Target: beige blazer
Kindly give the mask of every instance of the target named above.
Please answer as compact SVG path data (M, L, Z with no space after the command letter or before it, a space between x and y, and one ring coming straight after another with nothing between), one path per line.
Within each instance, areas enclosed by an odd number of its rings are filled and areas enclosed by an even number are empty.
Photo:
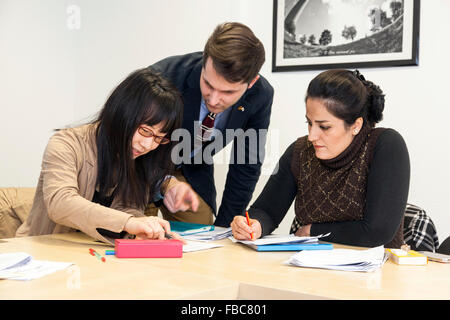
M144 216L143 211L133 208L125 208L120 203L120 199L115 198L110 208L92 202L96 184L97 174L97 151L95 135L96 125L89 124L74 128L66 129L57 132L50 139L44 153L41 171L32 208L26 220L17 230L16 237L68 232L79 230L100 241L112 243L113 239L107 238L98 233L97 227L115 232L121 232L129 218L133 216Z

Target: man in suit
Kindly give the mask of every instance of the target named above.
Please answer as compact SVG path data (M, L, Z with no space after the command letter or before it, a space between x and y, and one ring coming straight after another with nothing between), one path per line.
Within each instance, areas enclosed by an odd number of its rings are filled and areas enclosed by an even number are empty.
M258 74L265 60L264 46L248 27L239 23L225 23L216 27L205 46L204 51L166 58L148 67L160 72L175 84L183 96L184 105L182 130L190 136L178 145L188 145L188 150L184 149L173 153L172 159L177 166L176 178L189 183L199 196L200 204L197 212L185 212L173 213L170 206L160 206L164 219L209 224L228 227L235 215L244 214L260 175L265 146L265 135L269 126L273 96L273 89L266 79ZM233 140L233 149L221 205L216 216L216 192L214 180L214 168L211 157L226 146ZM208 117L214 122L212 126L203 122ZM149 214L158 214L154 210Z

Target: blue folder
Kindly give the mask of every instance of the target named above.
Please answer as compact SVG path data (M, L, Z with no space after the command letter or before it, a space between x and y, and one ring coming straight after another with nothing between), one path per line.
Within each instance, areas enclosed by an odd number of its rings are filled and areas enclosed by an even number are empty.
M207 225L203 224L191 223L176 221L169 221L170 225L171 231L179 233L182 236L192 234L214 230L214 225Z
M281 244L275 244L259 245L245 244L248 246L256 250L261 252L274 251L291 251L312 250L329 250L333 249L333 245L328 243L311 243L307 244L301 243L283 243Z

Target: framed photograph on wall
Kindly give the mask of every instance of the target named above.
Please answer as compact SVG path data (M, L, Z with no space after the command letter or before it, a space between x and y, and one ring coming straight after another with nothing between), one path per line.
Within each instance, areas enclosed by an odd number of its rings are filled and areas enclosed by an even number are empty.
M355 68L418 65L420 5L420 0L274 0L273 21L273 55L272 72L341 68Z

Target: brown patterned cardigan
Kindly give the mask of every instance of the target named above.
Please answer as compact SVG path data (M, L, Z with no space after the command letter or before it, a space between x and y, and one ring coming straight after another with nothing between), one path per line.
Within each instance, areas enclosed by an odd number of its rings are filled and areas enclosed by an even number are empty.
M335 159L323 161L316 158L313 146L308 142L306 136L298 139L286 151L280 160L277 172L272 175L258 198L249 210L251 217L259 220L263 229L263 235L270 233L278 227L295 198L295 217L292 229L295 233L295 225L311 224L311 236L331 232L330 236L324 239L331 242L370 247L381 245L388 247L399 247L403 242L403 217L408 195L410 170L408 152L404 140L395 130L365 128L355 138L349 147Z

